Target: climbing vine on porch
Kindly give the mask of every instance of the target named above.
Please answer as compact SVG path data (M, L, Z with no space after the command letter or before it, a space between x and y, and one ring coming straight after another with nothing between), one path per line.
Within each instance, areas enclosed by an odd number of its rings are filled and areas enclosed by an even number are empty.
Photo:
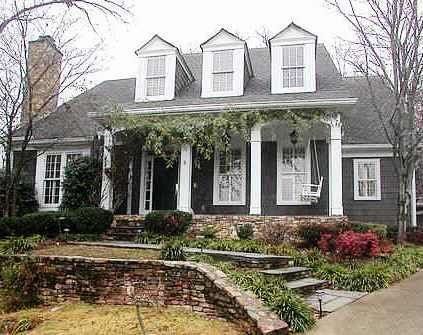
M116 106L108 121L108 126L112 129L118 130L119 139L123 145L140 147L141 144L156 156L164 159L170 166L177 158L181 144L190 144L198 155L207 160L212 158L215 149L224 150L228 148L232 136L238 136L245 141L249 141L251 128L257 124L264 124L271 121L284 121L291 129L296 129L300 137L316 123L320 121L323 114L322 110L300 110L266 111L248 111L244 112L225 110L219 113L204 113L169 115L130 115L123 112L122 108Z

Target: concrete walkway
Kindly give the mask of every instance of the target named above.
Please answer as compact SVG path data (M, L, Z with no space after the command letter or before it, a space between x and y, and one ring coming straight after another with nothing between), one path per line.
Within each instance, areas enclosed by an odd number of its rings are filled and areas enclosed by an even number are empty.
M319 321L315 329L307 334L312 335L412 335L419 335L423 334L423 270L410 278L399 283L387 289L381 290L365 297L333 313Z

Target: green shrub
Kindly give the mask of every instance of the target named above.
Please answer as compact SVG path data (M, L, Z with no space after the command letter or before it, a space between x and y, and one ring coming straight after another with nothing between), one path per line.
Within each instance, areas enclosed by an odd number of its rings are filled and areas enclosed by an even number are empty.
M298 235L303 241L305 247L310 248L314 248L318 247L318 243L320 240L322 234L329 234L336 235L340 233L345 228L341 225L327 224L305 224L298 227Z
M386 238L387 238L388 233L388 229L387 225L382 224L378 224L358 223L352 223L351 226L351 230L355 232L365 233L370 231L374 233L382 240Z
M244 240L249 240L253 238L254 234L254 227L252 224L246 223L248 224L244 224L237 228L237 235L239 239Z
M24 254L29 253L37 247L41 240L41 236L36 235L27 238L19 237L13 237L5 241L1 246L0 250L0 254L9 255L20 254Z
M21 183L16 186L16 216L22 216L26 214L36 212L39 207L35 194L33 185Z
M86 234L100 234L104 233L108 229L109 229L113 221L113 212L101 208L93 207L87 207L85 208L80 208L70 212L67 215L69 216L72 223L71 233Z
M149 213L145 216L144 223L146 231L151 233L164 235L171 236L177 236L186 233L188 229L192 223L192 214L190 213L178 211L154 211Z
M8 218L0 218L0 239L3 239L12 234L12 231L10 227L14 225L14 224L9 221L15 220L15 218L10 218L6 217Z
M208 225L201 230L200 235L207 239L215 239L217 235L217 229L214 227L210 225Z
M100 200L101 178L101 172L100 165L97 159L90 157L82 157L68 164L65 170L65 177L63 183L63 197L61 207L64 209L72 210L85 207L95 207L99 205Z
M33 263L29 260L24 259L20 262L16 262L12 261L3 263L0 272L0 276L2 283L2 290L0 290L0 297L1 309L6 312L11 312L25 307L31 307L39 303L38 296L39 270L36 264Z
M187 257L186 256L182 242L178 240L174 240L166 243L163 247L161 251L161 256L159 257L163 260L172 261L185 261Z
M66 216L62 213L58 212L40 212L28 214L21 218L17 218L17 221L19 230L14 232L17 235L21 235L28 236L33 234L37 234L50 237L55 237L63 230L63 226L70 225L70 223Z

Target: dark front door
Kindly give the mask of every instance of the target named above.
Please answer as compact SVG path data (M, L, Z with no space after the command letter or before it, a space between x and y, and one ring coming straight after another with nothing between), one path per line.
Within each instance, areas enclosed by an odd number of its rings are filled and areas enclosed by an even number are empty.
M153 210L171 210L176 209L177 205L177 192L176 192L178 180L178 162L175 162L172 167L167 168L164 160L160 158L156 158L154 162L153 195Z

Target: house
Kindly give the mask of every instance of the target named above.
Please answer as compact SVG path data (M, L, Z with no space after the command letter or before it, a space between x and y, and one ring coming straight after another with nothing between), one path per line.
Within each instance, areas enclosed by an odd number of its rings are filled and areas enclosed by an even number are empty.
M136 51L139 64L134 70L135 78L105 81L67 103L46 112L46 116L36 122L34 136L27 154L33 158L28 163L26 176L35 187L41 210L54 210L59 207L62 195L63 171L68 161L79 155L89 155L94 140L99 137L104 138L102 206L109 209L114 208L113 199L114 193L106 169L120 161L112 161L108 147L112 145L115 132L103 128L102 122L114 105L120 105L124 113L141 117L151 114L217 113L230 107L231 111L319 110L323 112L320 124L300 138L296 138L295 131L282 122L271 122L254 126L251 130L251 140L246 143L238 138L232 138L230 151L216 151L213 159L202 161L200 168L193 163L193 148L189 145L182 145L178 164L167 169L162 159L153 156L139 145L138 153L131 158L129 166L121 166L129 173L124 203L115 212L135 215L144 214L152 210L175 209L190 211L199 216L220 217L235 215L240 219L245 217L276 218L316 217L335 220L345 217L358 221L395 224L397 212L398 184L394 168L391 148L386 139L377 116L372 110L370 97L363 80L359 78L342 79L326 47L318 42L317 36L292 23L272 38L267 48L249 48L246 42L223 28L202 44L200 53L182 54L177 47L156 35ZM43 44L46 53L58 53L50 39L41 38L30 45L35 48ZM389 101L386 91L381 87L378 93L380 98ZM308 184L314 184L312 195ZM15 142L21 140L18 133Z

